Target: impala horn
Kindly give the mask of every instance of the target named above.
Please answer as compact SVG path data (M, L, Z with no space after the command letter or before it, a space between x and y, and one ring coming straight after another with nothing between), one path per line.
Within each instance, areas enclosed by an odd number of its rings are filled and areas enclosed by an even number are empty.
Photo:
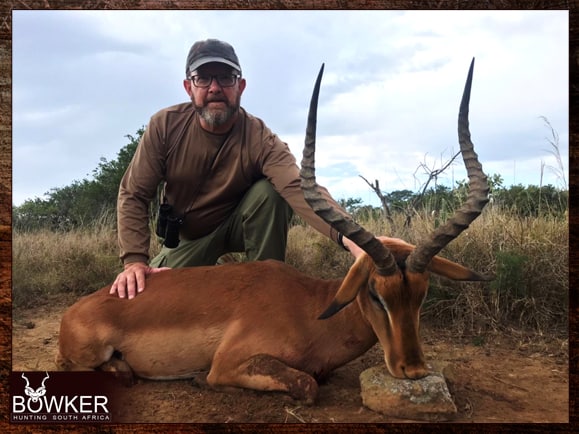
M458 137L460 145L460 150L466 167L469 180L469 188L467 198L465 202L444 225L440 226L428 237L419 243L415 250L408 257L406 263L408 270L417 273L423 273L427 268L432 258L469 226L481 213L488 201L489 186L486 175L482 172L482 168L470 137L468 114L474 64L473 57L469 70L460 106L458 120Z
M317 115L317 109L320 86L324 68L322 63L315 85L310 105L306 130L306 135L300 172L301 184L305 199L315 213L334 228L363 249L372 259L379 274L387 276L395 274L398 268L394 256L375 236L349 218L341 214L328 203L321 195L315 176L315 150Z

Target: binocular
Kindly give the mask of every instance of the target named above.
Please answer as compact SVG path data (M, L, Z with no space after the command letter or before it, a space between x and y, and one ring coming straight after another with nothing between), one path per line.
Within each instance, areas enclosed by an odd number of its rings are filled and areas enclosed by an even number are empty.
M179 229L183 222L183 217L178 217L173 215L173 207L168 204L162 204L159 208L158 220L156 227L156 234L160 237L164 239L164 245L168 248L176 248L179 244Z

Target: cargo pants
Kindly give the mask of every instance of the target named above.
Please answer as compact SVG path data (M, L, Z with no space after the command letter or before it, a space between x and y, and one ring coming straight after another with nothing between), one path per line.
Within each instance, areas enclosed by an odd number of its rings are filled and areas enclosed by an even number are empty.
M245 252L248 260L254 260L275 259L284 261L287 242L287 236L292 210L287 203L273 188L269 181L263 179L256 182L247 192L229 218L210 234L199 239L191 240L181 239L177 248L168 248L163 246L159 254L150 261L150 267L168 267L175 268L205 265L214 265L222 254L234 252Z

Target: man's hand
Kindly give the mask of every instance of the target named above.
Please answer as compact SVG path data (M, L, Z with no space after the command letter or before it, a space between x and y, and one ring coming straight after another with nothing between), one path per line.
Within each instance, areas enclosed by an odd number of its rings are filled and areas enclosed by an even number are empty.
M356 259L365 252L356 244L352 241L343 236L342 241L344 245ZM395 240L398 243L408 244L400 239L383 236L377 236L376 238L381 241Z
M150 267L145 263L137 262L125 265L124 271L119 274L112 285L110 292L111 295L117 293L119 298L124 298L128 296L130 300L145 289L145 284L146 276L152 274L171 269L167 267L155 268Z
M356 244L352 241L346 237L342 237L342 242L344 246L356 259L364 253L364 251Z

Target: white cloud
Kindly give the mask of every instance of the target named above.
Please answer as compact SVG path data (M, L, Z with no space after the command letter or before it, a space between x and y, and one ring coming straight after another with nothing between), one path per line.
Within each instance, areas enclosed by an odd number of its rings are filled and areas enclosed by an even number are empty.
M369 190L357 175L379 180L384 191L417 187L414 173L421 162L448 159L457 148L456 123L458 107L470 59L476 57L470 116L472 137L487 173L505 173L505 182L539 183L540 160L549 161L548 131L539 116L546 116L560 135L560 146L565 162L568 158L568 11L13 11L13 74L14 170L13 199L16 204L90 174L102 157L110 159L127 143L125 135L134 134L156 110L188 99L182 87L187 52L194 41L212 36L229 41L236 47L248 84L241 103L288 143L300 162L308 105L315 77L322 62L327 64L321 90L318 123L319 178L336 197L368 197ZM461 166L454 167L454 179L463 179ZM44 150L36 158L31 149Z

